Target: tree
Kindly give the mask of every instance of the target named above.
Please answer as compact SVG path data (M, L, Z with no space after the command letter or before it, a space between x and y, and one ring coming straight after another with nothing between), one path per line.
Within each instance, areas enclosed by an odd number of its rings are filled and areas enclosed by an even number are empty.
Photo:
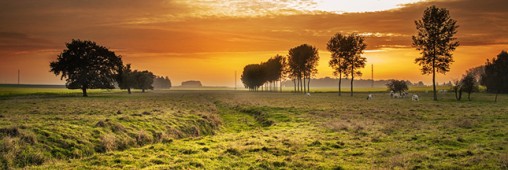
M455 95L457 101L460 101L462 97L462 93L463 89L462 86L462 82L463 81L455 80L452 85L452 86L451 90L454 91Z
M264 80L262 66L259 64L250 64L245 66L241 76L241 80L245 87L252 91L257 91L259 87L263 85L264 84Z
M134 78L133 73L131 69L131 65L129 64L125 65L127 66L123 66L117 77L117 79L118 85L120 89L126 89L128 90L128 94L131 94L131 88L134 88L136 82Z
M402 80L392 80L387 84L386 85L390 91L397 92L401 95L402 95L402 93L408 90L408 86L406 81Z
M146 89L150 89L153 90L153 86L152 85L154 81L155 76L153 73L146 70L144 71L140 71L136 70L134 71L133 72L133 76L136 83L135 84L134 88L137 89L141 89L143 93L144 93Z
M284 76L285 62L285 58L282 56L277 54L277 55L271 58L267 61L268 67L267 75L268 77L268 81L273 83L274 88L272 89L276 90L276 82L279 81L279 83Z
M338 76L338 95L341 96L341 87L342 73L347 71L347 66L344 61L345 56L349 55L348 51L350 51L351 50L347 48L351 46L347 43L348 37L339 33L337 33L328 41L327 46L328 51L330 51L332 55L328 65L334 69L333 75Z
M335 74L339 73L339 94L340 96L341 76L343 73L347 77L351 74L351 90L350 95L353 96L353 84L355 76L361 76L362 73L356 69L365 68L366 58L361 56L367 45L364 42L364 37L361 36L355 33L348 35L343 35L338 33L333 37L331 38L327 45L328 50L332 52L332 58L329 63L331 67L335 69Z
M88 96L87 93L87 89L113 89L115 80L117 78L118 74L123 66L121 56L117 56L114 52L109 50L105 47L98 45L94 42L85 40L85 41L73 39L70 43L66 43L67 49L64 49L62 53L58 55L57 60L50 63L51 72L58 76L61 74L61 79L66 78L66 87L69 89L81 89L84 97Z
M412 36L413 43L411 44L419 50L422 56L415 59L415 63L421 66L422 74L432 74L433 90L434 100L437 101L436 80L436 72L444 74L450 70L450 65L453 61L452 53L459 45L459 43L454 36L457 32L458 25L456 25L456 21L451 18L447 9L443 8L438 8L435 6L430 6L425 11L422 20L415 21L416 27L418 33L416 36Z
M319 57L317 48L307 44L302 44L302 45L289 49L288 61L288 65L290 70L291 77L296 78L298 81L299 91L304 92L310 92L310 83L311 77L318 73L316 68L318 63ZM307 84L304 82L307 78Z
M467 93L468 93L468 99L470 102L470 95L472 92L476 92L480 90L479 89L478 83L474 75L470 73L468 73L462 78L461 83L462 87L460 88Z
M508 93L508 54L506 51L502 51L498 56L497 54L497 58L493 58L492 61L488 60L487 61L485 65L485 72L486 73L481 76L481 81L480 81L482 85L486 86L486 91L492 93L496 93L495 100L497 103L497 97L499 93Z

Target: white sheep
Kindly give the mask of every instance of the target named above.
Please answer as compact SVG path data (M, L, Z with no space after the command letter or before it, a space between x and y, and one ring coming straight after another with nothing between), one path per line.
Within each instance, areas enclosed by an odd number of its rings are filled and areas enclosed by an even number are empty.
M309 93L304 94L307 96L311 96L311 94Z
M419 101L419 96L415 94L412 96L412 101Z
M402 96L398 93L394 93L392 96L392 98L402 98Z
M373 95L372 94L368 94L367 100L372 100L373 99Z

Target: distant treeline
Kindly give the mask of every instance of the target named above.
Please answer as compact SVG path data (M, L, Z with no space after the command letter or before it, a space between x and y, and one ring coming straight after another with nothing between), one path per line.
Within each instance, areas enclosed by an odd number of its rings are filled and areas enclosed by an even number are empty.
M373 84L371 79L357 79L359 80L354 80L354 87L362 87L360 88L369 87L386 87L386 83L387 84L392 80L375 80ZM313 87L337 87L338 85L338 78L334 78L327 77L323 78L311 79L311 80ZM406 84L410 86L425 86L424 82L413 83L409 80L405 80ZM343 78L341 82L341 86L344 87L349 88L350 86L350 80L348 79ZM293 81L289 80L285 81L283 81L282 84L285 87L293 87L294 85Z

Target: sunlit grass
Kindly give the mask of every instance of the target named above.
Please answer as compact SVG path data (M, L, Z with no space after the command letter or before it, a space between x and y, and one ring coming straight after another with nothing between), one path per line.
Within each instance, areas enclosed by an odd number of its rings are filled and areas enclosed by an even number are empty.
M294 93L277 93L224 90L158 90L128 95L125 91L99 92L87 98L77 96L39 94L35 95L9 96L0 101L0 129L18 128L20 135L8 135L2 130L2 146L16 146L20 149L2 149L3 161L11 165L23 160L30 160L32 164L41 158L44 164L30 167L36 169L108 169L112 168L127 169L194 169L198 168L213 169L278 169L282 168L295 169L443 169L502 169L507 166L508 126L508 96L500 94L498 103L493 102L494 94L474 93L471 101L456 101L452 93L438 94L439 101L432 101L432 94L422 89L410 92L419 94L421 101L413 102L409 98L393 99L383 90L377 92L358 90L354 97L346 96L339 97L336 93L314 93L310 96ZM368 93L373 93L373 100L365 100ZM15 153L24 153L24 157L11 157Z

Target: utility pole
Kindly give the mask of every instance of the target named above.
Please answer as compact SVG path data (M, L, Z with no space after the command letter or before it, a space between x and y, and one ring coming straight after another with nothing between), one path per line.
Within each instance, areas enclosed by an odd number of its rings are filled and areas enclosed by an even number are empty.
M371 80L372 80L371 84L371 88L373 88L374 84L374 71L373 64L371 64Z
M20 70L18 68L18 85L20 85Z
M237 71L235 69L235 90L237 90Z

